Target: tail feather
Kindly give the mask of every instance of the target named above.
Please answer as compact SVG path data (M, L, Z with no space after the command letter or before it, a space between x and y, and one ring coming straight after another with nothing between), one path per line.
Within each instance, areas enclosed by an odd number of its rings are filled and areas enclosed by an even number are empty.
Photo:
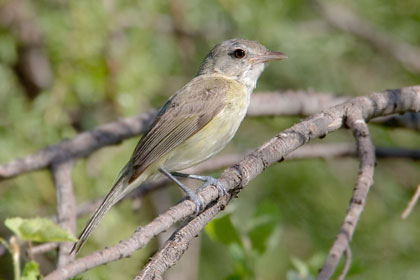
M85 243L94 229L95 229L101 220L111 207L116 203L123 197L126 192L124 191L127 189L124 183L125 180L118 180L111 190L106 196L102 203L96 210L94 214L90 219L88 223L83 230L80 235L78 240L71 249L70 254L74 253L77 254Z
M131 182L128 180L132 177L132 172L130 162L125 165L116 178L110 191L106 196L101 204L97 209L81 233L78 240L71 249L70 254L74 253L77 254L83 246L93 231L98 225L101 220L111 207L115 204L120 200L129 192L149 178L151 171L147 172L142 172L136 179Z

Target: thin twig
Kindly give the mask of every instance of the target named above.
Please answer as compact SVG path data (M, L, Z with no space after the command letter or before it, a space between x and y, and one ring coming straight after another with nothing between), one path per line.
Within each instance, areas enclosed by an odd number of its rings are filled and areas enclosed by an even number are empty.
M368 127L364 119L361 111L352 109L347 116L347 125L353 130L353 134L356 139L358 152L360 160L359 174L345 219L340 231L329 253L323 266L318 275L317 280L323 280L330 279L344 251L350 246L349 244L366 202L367 195L372 184L375 164L375 149L370 137ZM344 273L342 277L346 277Z
M32 255L42 254L55 249L58 248L59 243L55 242L49 242L51 243L46 243L39 245L31 247L33 248L28 248L28 252L29 250L31 251L27 253L30 254L34 254Z
M406 208L403 212L401 216L402 219L406 219L410 213L411 213L413 208L416 204L420 195L420 184L419 184L415 193L409 202Z
M350 267L352 260L352 254L350 246L347 246L344 253L345 253L345 264L343 269L341 273L337 279L340 280L344 280L350 268Z
M67 161L59 162L53 164L51 170L56 189L57 205L57 211L58 223L65 229L74 234L76 227L76 204L71 178L71 173L75 162L71 159ZM71 242L64 242L59 244L59 248L57 266L61 267L74 260L74 255L69 254L72 244Z

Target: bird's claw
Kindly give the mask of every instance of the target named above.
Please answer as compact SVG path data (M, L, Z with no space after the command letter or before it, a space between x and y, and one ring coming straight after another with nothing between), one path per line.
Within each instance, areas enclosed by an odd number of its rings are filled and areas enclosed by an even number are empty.
M210 176L206 176L205 178L205 182L197 189L197 192L199 192L205 188L210 185L212 185L216 186L219 191L220 194L218 195L223 196L224 196L228 193L227 192L224 186L220 182L219 180L214 178Z
M191 201L195 204L196 209L194 214L197 215L204 209L204 204L200 198L195 194L189 194L188 196Z

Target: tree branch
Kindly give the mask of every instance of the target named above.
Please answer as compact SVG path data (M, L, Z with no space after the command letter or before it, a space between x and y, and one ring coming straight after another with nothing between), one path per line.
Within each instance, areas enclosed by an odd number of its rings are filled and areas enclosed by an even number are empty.
M49 146L33 154L14 160L8 164L0 165L0 180L13 177L24 173L37 170L48 167L54 162L59 162L65 159L85 157L104 146L118 144L124 139L137 135L145 131L156 114L151 112L118 120L117 121L102 125L90 131L84 132L71 139L63 141L57 144Z
M230 194L218 200L216 204L208 209L185 225L182 232L187 231L195 232L197 228L201 230L209 220L225 207L231 197L235 195L266 168L275 163L282 160L288 154L312 139L325 136L325 135L342 127L348 113L356 109L361 111L363 119L367 121L375 117L402 112L420 110L420 87L408 87L395 90L389 90L382 93L375 93L365 97L358 97L328 109L307 119L280 133L246 157L236 165L225 170L221 176L220 180ZM185 200L157 217L146 226L138 228L130 238L112 247L97 251L54 271L46 276L45 280L69 278L93 267L129 256L135 251L143 247L155 236L175 223L193 214L195 207L191 201ZM219 196L217 188L210 185L198 194L207 206ZM180 257L185 249L184 245L176 247L170 246L171 250L176 250L175 256ZM182 235L183 239L175 242L189 242L195 234ZM166 255L165 251L157 253Z
M341 256L349 247L352 236L366 202L367 195L371 186L373 183L373 178L375 162L375 149L370 137L368 128L361 111L357 111L353 109L347 116L347 125L353 130L353 134L356 139L358 152L360 160L359 175L344 222L338 235L317 278L319 280L330 279L336 267Z
M72 169L74 165L74 161L70 159L66 161L54 163L52 166L51 170L56 190L57 204L57 211L58 223L65 229L74 234L76 227L76 204L71 178ZM74 255L70 255L69 253L72 247L72 243L70 242L59 243L58 263L57 264L59 268L74 260Z

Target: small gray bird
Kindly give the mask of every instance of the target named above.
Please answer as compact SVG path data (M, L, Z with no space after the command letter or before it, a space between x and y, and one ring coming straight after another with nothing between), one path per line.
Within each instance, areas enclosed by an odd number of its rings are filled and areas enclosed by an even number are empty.
M223 194L226 190L217 180L209 176L190 175L176 172L190 167L207 159L223 149L235 134L246 113L250 100L250 96L256 85L258 79L268 62L287 58L283 53L270 51L258 42L241 39L232 39L215 46L203 61L196 76L168 100L160 110L156 118L148 130L140 140L128 162L118 175L111 189L82 232L77 243L73 247L71 252L78 252L108 210L129 192L147 180L163 174L176 183L196 205L196 213L202 209L202 203L195 193L179 181L176 177L184 177L204 181L202 188L210 184L216 185Z

